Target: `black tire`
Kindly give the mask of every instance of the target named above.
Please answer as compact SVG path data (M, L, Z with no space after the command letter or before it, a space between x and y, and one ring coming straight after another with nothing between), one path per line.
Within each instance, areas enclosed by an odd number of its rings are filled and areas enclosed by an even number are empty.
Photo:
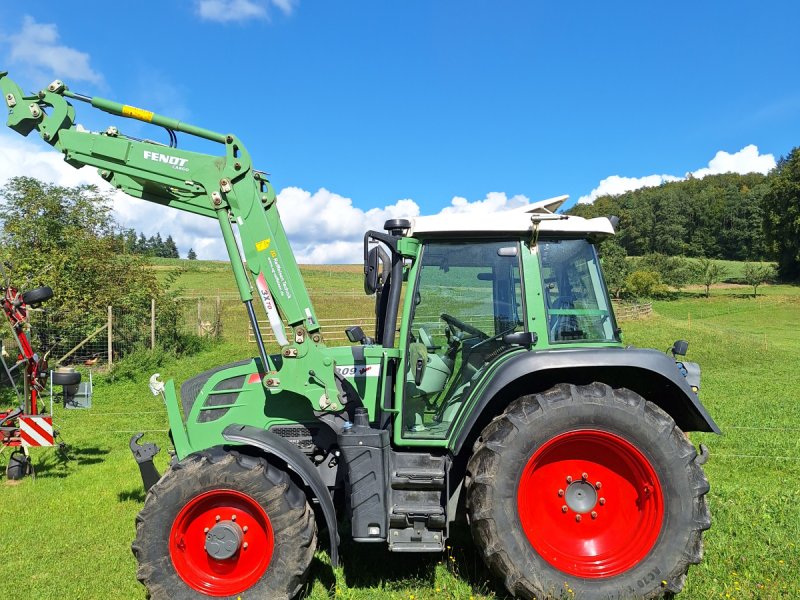
M268 518L274 541L271 558L264 572L256 574L257 580L241 589L231 590L216 587L217 597L239 598L246 591L249 598L292 598L299 592L308 573L316 546L317 529L312 510L303 492L284 472L270 464L264 459L218 448L213 448L190 456L176 464L150 489L143 509L136 518L136 538L131 548L138 562L137 577L153 599L191 599L209 597L189 585L179 573L171 553L173 527L178 527L184 507L197 506L198 497L233 492L244 496L261 507ZM240 544L240 549L227 565L245 558L246 547ZM191 570L184 565L182 574L191 578ZM260 550L255 543L250 549ZM191 523L202 525L198 519ZM186 540L191 537L187 529ZM248 540L246 532L242 540Z
M6 467L6 476L8 480L13 480L15 481L23 479L27 475L33 475L33 469L30 457L19 451L15 451L10 455L8 463Z
M47 286L43 286L25 292L21 295L26 305L31 306L41 303L53 297L53 292L51 288Z
M62 386L79 384L81 380L81 373L77 372L52 371L52 381L53 385Z
M681 591L689 566L700 562L702 555L702 532L710 527L710 515L704 499L709 487L694 448L666 412L627 389L614 389L600 383L583 386L560 384L543 393L520 397L482 431L467 466L467 507L473 537L486 562L513 595L524 598L564 598L595 599L622 598L656 598ZM593 543L608 550L597 564L598 556L582 555ZM606 487L594 482L591 471L608 478ZM568 532L557 537L553 532Z

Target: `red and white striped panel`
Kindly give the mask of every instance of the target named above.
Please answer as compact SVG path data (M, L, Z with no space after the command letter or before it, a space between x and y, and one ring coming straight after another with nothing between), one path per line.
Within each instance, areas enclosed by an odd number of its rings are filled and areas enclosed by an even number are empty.
M52 416L29 416L19 416L19 424L20 436L23 446L34 447L54 445L54 438L52 420Z

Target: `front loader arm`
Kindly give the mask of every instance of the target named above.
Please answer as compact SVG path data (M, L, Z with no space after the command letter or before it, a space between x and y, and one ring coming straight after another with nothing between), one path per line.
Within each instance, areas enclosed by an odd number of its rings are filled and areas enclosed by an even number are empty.
M25 136L37 129L44 141L63 153L66 162L77 168L87 165L97 168L102 178L128 195L214 219L219 222L241 299L246 304L256 335L265 370L275 369L266 355L252 304L252 288L245 272L249 270L268 316L275 337L282 349L281 379L308 397L318 410L336 410L338 397L332 362L324 351L318 320L277 211L275 191L264 174L253 169L250 155L236 136L213 132L144 110L99 98L91 98L73 93L59 80L36 94L27 95L4 73L0 72L0 85L8 110L7 126ZM112 126L102 133L88 131L75 124L75 110L67 98L84 102L111 114L139 120L221 144L225 152L218 156L183 150L123 135ZM245 268L236 240L233 224L237 226L246 264ZM281 313L291 328L290 339L285 336Z

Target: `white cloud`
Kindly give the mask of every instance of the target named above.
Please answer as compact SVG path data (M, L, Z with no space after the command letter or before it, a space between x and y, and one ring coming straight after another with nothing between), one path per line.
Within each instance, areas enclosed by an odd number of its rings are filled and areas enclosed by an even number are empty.
M299 0L272 0L272 4L273 4L283 12L284 14L289 15L293 12L295 4Z
M164 237L171 234L183 257L192 247L201 259L227 259L218 224L213 220L130 197L114 190L89 167L75 169L64 162L61 155L41 143L3 132L0 136L0 186L13 176L32 176L58 185L69 186L93 184L112 193L114 214L119 225L132 228L148 237L158 232ZM296 187L286 187L278 193L278 207L283 223L299 264L328 263L356 263L362 261L362 243L364 232L370 229L382 231L386 219L419 216L419 205L411 199L403 199L383 207L364 210L354 206L352 200L323 188L313 193ZM517 208L529 202L525 196L517 195L510 198L504 193L490 192L485 198L471 202L462 197L455 197L440 213L492 212Z
M205 20L223 22L244 21L250 19L267 19L269 15L269 5L275 6L286 15L290 15L293 11L295 4L295 0L197 0L196 5L198 15Z
M13 176L27 175L60 185L69 186L90 183L112 191L114 213L119 225L133 228L149 237L158 232L164 237L171 234L183 257L192 247L201 259L228 259L216 221L129 197L113 190L89 167L78 170L66 164L59 153L38 142L2 132L0 136L0 186ZM390 218L413 217L420 215L420 206L411 199L401 199L387 206L365 210L354 206L352 200L323 188L312 193L297 187L287 187L278 192L278 206L283 224L299 263L355 263L361 261L363 233L370 229L382 231L383 223ZM708 166L691 173L696 177L725 172L766 172L776 164L772 155L760 155L754 145L733 154L719 152ZM438 214L487 213L518 208L529 203L529 199L522 195L508 196L501 192L489 192L485 198L472 201L456 195ZM670 175L654 175L640 178L611 177L604 179L590 195L580 201L592 201L601 195L622 193L626 191L681 179Z
M679 181L689 177L702 178L709 175L729 173L737 173L741 174L754 173L766 174L777 165L773 154L759 154L757 146L751 144L732 154L724 151L718 151L714 158L710 160L707 166L688 173L683 177L679 177L665 174L661 175L650 175L638 178L613 175L602 180L590 193L579 198L578 203L583 204L592 203L599 197L610 195L617 195L645 187L654 187L670 181Z
M451 204L440 211L440 214L485 213L495 212L519 208L531 202L525 195L518 195L508 198L504 192L490 192L485 199L470 202L465 198L456 196L451 200Z
M37 23L32 16L24 16L21 31L6 38L10 48L8 59L10 63L26 68L32 77L42 78L56 76L62 79L74 81L86 81L97 84L102 83L102 76L90 66L90 55L59 43L59 34L56 24Z
M589 195L583 196L579 198L578 203L584 204L593 202L599 197L610 195L619 195L626 192L646 187L654 187L669 181L679 181L681 178L669 175L651 175L638 178L613 175L600 181L599 185L591 191Z
M766 174L777 165L773 154L760 155L757 146L751 144L745 147L738 152L731 154L724 151L718 151L714 158L708 163L708 167L702 168L692 172L692 177L701 178L710 175L729 173L757 173Z

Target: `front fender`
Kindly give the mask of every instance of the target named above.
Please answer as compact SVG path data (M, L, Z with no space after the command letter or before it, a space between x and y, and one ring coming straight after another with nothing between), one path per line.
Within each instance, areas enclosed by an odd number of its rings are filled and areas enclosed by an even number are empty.
M466 441L474 437L474 430L504 409L498 402L507 403L520 396L546 390L558 383L588 384L596 381L605 383L616 388L627 388L656 404L671 416L682 430L720 433L720 430L678 370L674 361L664 354L652 349L605 347L518 353L497 368L482 385L477 386L474 394L467 402L466 417L450 447L457 455ZM485 409L494 403L495 414L487 415Z
M229 442L256 447L269 455L275 456L286 463L307 485L318 500L330 535L330 549L331 563L333 567L338 567L338 544L337 523L335 509L327 487L315 470L310 460L295 446L286 440L268 431L251 426L232 424L224 429L223 436Z

